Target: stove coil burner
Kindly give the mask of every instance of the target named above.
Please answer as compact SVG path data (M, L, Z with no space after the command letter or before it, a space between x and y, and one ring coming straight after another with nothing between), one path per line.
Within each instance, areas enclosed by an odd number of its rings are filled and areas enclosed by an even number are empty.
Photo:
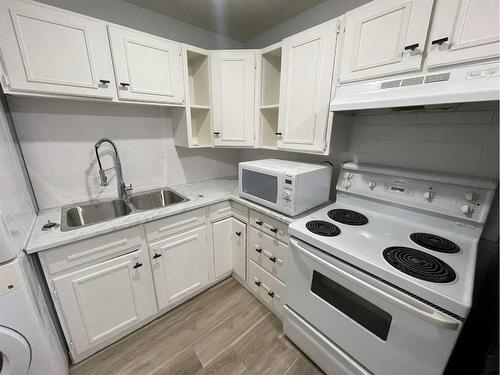
M314 220L306 223L306 228L313 233L323 236L332 237L339 235L341 231L340 230L337 226L331 223L325 221L319 220Z
M355 211L344 209L333 209L328 212L328 217L333 220L345 224L350 225L354 225L358 226L368 224L368 218L362 214Z
M386 248L383 252L383 256L387 262L402 272L409 275L422 280L439 283L447 283L455 280L456 274L450 266L436 257L422 251L411 248L397 246Z
M439 236L427 233L414 233L410 235L410 239L417 244L428 249L444 253L456 253L460 251L459 246L447 239Z

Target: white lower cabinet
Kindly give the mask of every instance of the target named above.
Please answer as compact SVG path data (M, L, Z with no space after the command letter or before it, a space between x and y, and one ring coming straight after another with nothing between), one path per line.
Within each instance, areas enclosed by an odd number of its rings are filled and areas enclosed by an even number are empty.
M207 228L206 226L179 234L149 245L155 288L159 309L165 308L176 301L192 294L204 286L208 283L208 252L210 247L208 241Z
M99 343L131 328L138 323L156 313L157 310L148 258L141 249L128 254L60 275L53 278L52 282L55 301L65 328L67 332L70 349L74 357L78 358L78 355L85 352Z
M232 271L243 280L245 280L246 239L246 224L232 217L212 223L214 251L214 267L216 279L224 276Z

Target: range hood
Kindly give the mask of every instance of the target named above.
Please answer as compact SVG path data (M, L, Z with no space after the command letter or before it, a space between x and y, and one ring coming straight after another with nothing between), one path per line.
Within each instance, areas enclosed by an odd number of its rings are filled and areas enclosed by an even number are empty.
M340 111L418 106L442 104L470 102L499 100L499 62L485 64L465 66L417 74L387 78L375 81L347 84L337 87L335 97L330 106L330 111Z

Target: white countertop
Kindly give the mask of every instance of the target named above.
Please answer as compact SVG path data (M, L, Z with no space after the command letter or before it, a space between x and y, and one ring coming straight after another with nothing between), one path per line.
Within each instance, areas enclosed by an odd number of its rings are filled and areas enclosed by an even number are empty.
M187 197L189 201L167 207L134 213L130 215L72 230L63 232L59 228L48 231L41 231L42 226L50 220L61 224L61 207L41 210L38 215L26 249L26 253L34 253L77 241L159 219L231 199L286 223L290 223L298 218L306 215L311 212L306 212L298 217L293 218L251 202L238 196L238 181L235 176L231 178L216 179L200 182L171 186L170 188Z

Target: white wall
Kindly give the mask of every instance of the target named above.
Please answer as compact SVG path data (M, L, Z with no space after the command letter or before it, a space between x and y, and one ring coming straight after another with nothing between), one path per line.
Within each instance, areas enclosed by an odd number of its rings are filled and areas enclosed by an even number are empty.
M233 39L202 29L146 9L127 2L123 0L37 0L40 2L118 24L163 37L208 49L239 48L241 43Z
M124 179L126 183L132 182L136 191L226 176L236 175L240 150L224 150L202 149L192 150L174 147L172 132L172 114L170 109L165 107L127 104L82 102L50 99L35 99L16 97L9 97L9 105L38 204L41 209L79 202L116 196L116 179L112 179L108 187L104 188L99 185L98 169L93 146L99 138L108 137L116 142L123 166ZM103 168L112 167L112 158L103 146ZM114 176L114 172L110 171L110 176Z
M314 26L320 23L324 22L342 15L348 11L369 2L369 0L327 0L308 10L280 24L273 27L243 43L243 48L261 48L277 42L284 38Z

